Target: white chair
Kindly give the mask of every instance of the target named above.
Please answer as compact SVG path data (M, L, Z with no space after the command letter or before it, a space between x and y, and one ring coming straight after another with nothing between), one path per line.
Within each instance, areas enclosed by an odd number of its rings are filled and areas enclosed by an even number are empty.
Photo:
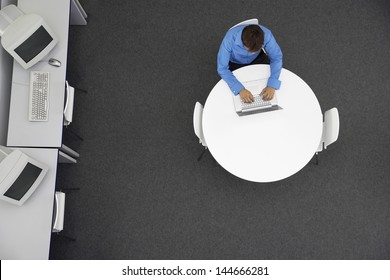
M67 80L66 82L66 87L65 89L66 93L66 97L64 111L64 126L67 126L72 122L73 118L74 97L75 90L74 87L70 86Z
M238 26L243 25L247 25L258 24L258 19L254 18L253 19L249 19L241 22L237 24L230 28L231 29Z
M53 221L52 232L55 233L59 234L64 228L65 203L65 200L66 196L64 192L60 191L56 191L55 194L54 204ZM68 239L72 241L76 241L76 239L72 237L70 237L66 235L61 234L61 236ZM67 190L79 190L79 188L70 188Z
M206 142L204 138L202 125L203 109L203 105L198 102L196 102L194 110L193 121L194 130L196 135L199 139L199 143L203 145L205 149L204 150L200 156L199 155L198 161L202 158L203 154L207 151L207 146Z
M323 127L321 140L316 152L316 163L318 166L318 153L325 149L331 144L335 142L338 138L339 132L339 114L337 108L332 108L325 112L324 117Z
M65 203L65 194L64 192L56 191L55 194L54 204L53 223L52 232L57 233L61 232L63 229L64 223Z
M60 191L56 191L55 193L54 206L53 221L52 232L58 234L62 231L63 231L64 225L65 204L65 193ZM71 237L61 234L61 236L72 241L76 241L76 239L72 237Z
M87 93L87 91L77 88L75 88L69 85L68 81L66 81L65 88L66 97L64 110L63 115L64 113L64 121L63 123L66 128L70 125L73 120L73 115L74 101L76 89L78 90L76 91L81 91ZM76 137L83 142L83 138L71 130L69 129L70 132Z
M66 81L65 85L66 101L65 99L64 113L63 111L64 116L63 123L66 128L70 125L73 119L73 115L74 99L75 88L69 85L68 81ZM59 163L77 163L77 158L79 157L79 153L78 153L72 149L63 144L60 148L59 155ZM70 132L81 141L84 139L70 129L67 130Z

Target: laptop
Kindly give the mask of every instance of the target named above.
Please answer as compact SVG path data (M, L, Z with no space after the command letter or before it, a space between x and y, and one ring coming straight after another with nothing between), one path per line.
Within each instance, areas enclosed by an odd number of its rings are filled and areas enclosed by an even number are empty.
M268 101L262 100L262 97L260 95L261 91L266 87L267 79L259 79L257 80L242 82L245 88L251 92L255 99L255 101L251 103L246 103L241 100L240 95L233 96L235 110L238 115L241 116L252 114L267 112L282 109L278 104L277 99L277 95L275 92L273 99Z

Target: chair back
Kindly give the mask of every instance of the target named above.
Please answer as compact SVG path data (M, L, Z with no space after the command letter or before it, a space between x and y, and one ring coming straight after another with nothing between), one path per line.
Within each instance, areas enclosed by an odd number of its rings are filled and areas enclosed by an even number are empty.
M53 223L52 232L59 232L63 230L64 223L65 203L65 194L64 192L56 191L55 194L54 204Z
M72 121L73 115L74 99L74 95L75 89L69 85L67 81L66 82L66 89L65 87L66 93L66 98L64 112L64 124L65 126L69 125Z
M324 123L323 132L324 136L323 140L324 144L324 148L326 149L328 145L332 144L334 142L338 139L339 131L339 115L338 110L337 108L333 108L325 112L324 117Z
M238 26L243 25L247 25L258 24L258 19L254 18L253 19L249 19L241 22L237 24L230 28L231 29Z
M203 109L203 105L198 102L196 102L194 110L193 121L194 130L196 135L199 139L199 144L200 142L203 146L207 146L204 138L202 125Z

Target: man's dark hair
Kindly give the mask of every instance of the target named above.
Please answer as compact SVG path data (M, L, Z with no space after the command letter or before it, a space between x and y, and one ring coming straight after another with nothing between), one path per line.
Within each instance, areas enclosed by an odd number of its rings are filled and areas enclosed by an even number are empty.
M243 30L241 39L245 47L247 47L249 51L254 52L256 52L260 50L264 42L264 33L262 29L257 25L247 25Z

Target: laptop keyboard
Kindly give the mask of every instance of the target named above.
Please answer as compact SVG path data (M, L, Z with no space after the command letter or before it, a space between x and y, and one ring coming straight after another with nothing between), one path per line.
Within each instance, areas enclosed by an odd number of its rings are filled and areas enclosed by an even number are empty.
M245 103L245 102L241 100L241 106L243 111L246 110L255 108L259 108L261 107L263 108L272 107L272 105L270 101L264 101L260 95L254 95L254 101L251 103Z

